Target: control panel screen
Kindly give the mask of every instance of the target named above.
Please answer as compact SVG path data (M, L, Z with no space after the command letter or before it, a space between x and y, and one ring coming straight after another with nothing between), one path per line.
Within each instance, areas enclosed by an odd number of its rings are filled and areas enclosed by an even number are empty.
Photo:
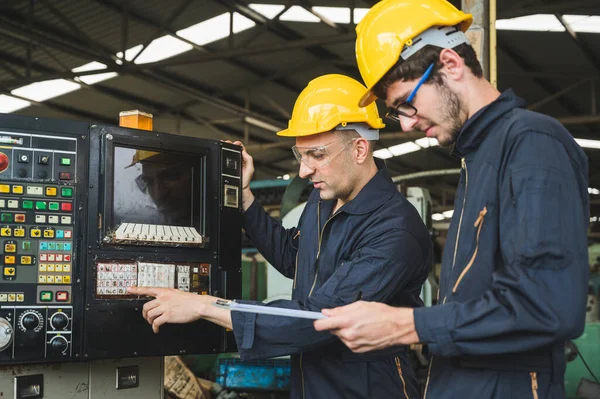
M115 146L114 159L113 200L113 227L117 228L124 223L134 224L190 227L195 225L193 218L193 191L194 167L198 164L198 160L188 155L145 150Z

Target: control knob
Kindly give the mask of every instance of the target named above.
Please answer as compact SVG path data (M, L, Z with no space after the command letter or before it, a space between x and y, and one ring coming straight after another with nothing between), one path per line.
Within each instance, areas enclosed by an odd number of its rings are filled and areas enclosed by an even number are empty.
M4 318L0 318L0 352L8 348L12 340L13 333L12 326L10 322Z
M51 340L49 344L50 345L50 349L55 353L65 353L68 347L68 342L65 337L61 336L56 336L51 339Z
M68 317L65 313L61 312L58 312L51 316L50 323L51 327L55 330L63 330L68 324Z
M19 318L19 323L20 327L23 331L30 330L37 330L41 327L42 323L41 314L38 312L30 310L22 314Z

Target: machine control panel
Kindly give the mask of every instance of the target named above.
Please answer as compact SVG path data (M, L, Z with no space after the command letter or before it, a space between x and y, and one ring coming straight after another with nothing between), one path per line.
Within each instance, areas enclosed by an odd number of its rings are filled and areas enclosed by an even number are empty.
M77 140L70 137L50 136L20 133L0 132L0 179L0 267L2 275L0 281L0 361L13 360L32 360L70 357L72 345L70 325L73 315L73 276L75 203L77 192L76 184Z

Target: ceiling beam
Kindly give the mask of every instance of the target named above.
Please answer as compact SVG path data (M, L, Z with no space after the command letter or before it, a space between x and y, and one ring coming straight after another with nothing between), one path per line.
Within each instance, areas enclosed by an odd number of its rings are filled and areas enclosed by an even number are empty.
M556 18L560 21L564 28L571 39L581 51L586 59L596 70L600 75L600 61L596 55L594 51L592 51L586 42L574 31L570 25L566 20L562 14L555 14Z
M511 2L511 8L499 9L497 13L497 19L505 19L518 17L537 14L545 14L554 13L565 14L572 13L579 9L592 8L597 11L598 4L598 0L574 0L572 1L563 1L558 3L541 5L541 4L525 6L514 6Z

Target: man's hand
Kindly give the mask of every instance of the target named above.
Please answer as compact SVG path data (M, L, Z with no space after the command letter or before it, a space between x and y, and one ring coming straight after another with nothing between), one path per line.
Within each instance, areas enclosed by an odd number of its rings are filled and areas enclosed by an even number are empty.
M149 288L129 287L128 292L134 295L148 296L156 298L144 304L142 314L151 326L154 332L158 334L160 326L166 323L188 323L199 319L203 316L206 306L211 304L217 300L209 296L185 292L176 289L158 288Z
M242 206L244 211L246 211L254 201L254 197L250 189L250 183L252 179L255 169L253 162L253 158L249 155L244 146L242 142L238 141L222 140L225 142L232 144L237 145L242 147L242 195L243 201Z
M317 331L323 331L327 330L339 337L341 341L353 351L359 353L382 349L393 346L414 344L420 342L414 325L413 308L398 308L375 302L367 302L361 301L349 305L332 309L323 309L322 313L329 317L328 318L315 321L314 326Z

